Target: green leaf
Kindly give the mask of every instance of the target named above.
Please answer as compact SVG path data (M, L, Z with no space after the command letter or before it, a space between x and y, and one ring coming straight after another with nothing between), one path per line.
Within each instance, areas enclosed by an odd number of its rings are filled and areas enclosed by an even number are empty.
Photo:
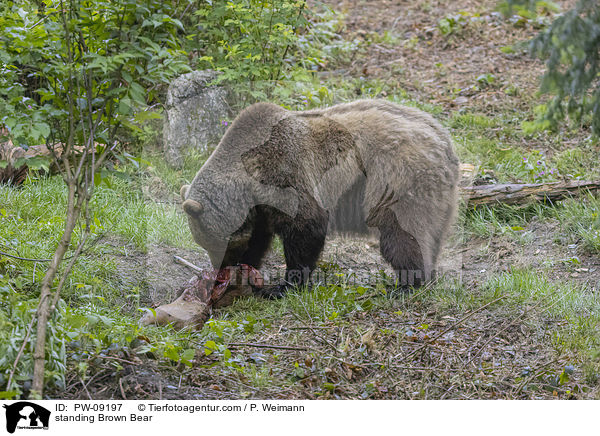
M164 355L165 357L169 359L177 362L180 360L177 351L173 348L169 348L165 350Z
M204 344L205 351L205 355L209 355L216 351L218 349L217 345L214 341L210 340Z
M146 102L146 92L142 86L138 83L137 82L134 82L130 83L130 95L135 102L141 104L139 105L144 105Z
M193 360L195 356L195 349L186 349L183 353L181 359L184 362L189 362Z
M15 127L17 123L17 120L13 117L9 117L11 116L7 117L3 120L5 126L11 129Z
M153 308L148 307L144 307L142 308L138 308L139 311L144 312L150 313L155 319L157 315L157 314L155 309Z

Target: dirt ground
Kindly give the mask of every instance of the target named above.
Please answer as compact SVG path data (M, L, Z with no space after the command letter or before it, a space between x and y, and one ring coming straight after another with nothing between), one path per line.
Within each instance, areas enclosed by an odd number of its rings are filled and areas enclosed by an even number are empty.
M561 231L557 222L539 223L534 219L522 232L523 242L516 242L508 236L500 236L487 239L474 238L464 243L449 240L443 251L439 264L439 270L443 275L460 280L466 287L475 287L494 274L520 268L534 268L546 269L550 266L550 278L557 280L570 280L594 290L600 289L600 259L596 256L591 256L577 246L557 243L556 236ZM210 262L205 252L179 249L160 245L151 245L146 255L133 250L116 257L118 273L123 284L142 284L146 292L142 297L142 302L151 306L157 306L171 301L194 274L193 270L176 262L174 256L182 257L203 269L210 269ZM356 239L333 237L328 239L321 257L321 263L338 265L346 274L353 274L357 284L367 285L382 271L393 278L393 271L380 255L378 241L371 239ZM267 278L281 276L285 270L285 262L282 254L273 249L266 257L262 271ZM574 264L568 261L576 256L580 263Z
M531 95L538 89L539 79L543 71L542 63L516 53L505 54L500 49L520 41L526 41L535 35L537 30L531 25L507 26L505 21L495 9L497 2L493 0L476 1L470 0L414 1L385 1L344 0L325 2L335 9L347 13L345 35L347 39L370 39L373 32L379 35L388 34L403 41L397 44L375 43L368 45L366 56L358 57L343 73L348 75L396 79L399 87L409 91L412 97L419 101L435 103L450 108L478 106L482 109L512 108L517 111L529 102L523 100L523 95ZM441 35L437 27L438 21L447 17L455 17L459 23L454 31L447 36ZM478 89L474 86L476 78L488 72L502 82L486 89ZM518 86L519 92L512 96L505 92L509 86Z

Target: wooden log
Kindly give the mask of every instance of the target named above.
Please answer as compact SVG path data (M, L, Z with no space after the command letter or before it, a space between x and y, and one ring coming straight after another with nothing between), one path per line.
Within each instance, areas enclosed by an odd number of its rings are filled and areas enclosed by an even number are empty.
M60 159L63 151L63 145L59 143L54 145L52 151L45 144L30 146L27 150L15 145L9 140L8 142L0 142L0 172L0 184L7 184L17 186L24 182L27 176L29 168L26 160L38 157L48 158L51 162L54 154ZM80 153L84 151L86 147L80 146L74 146L75 150ZM52 163L49 166L51 173L55 173L56 166ZM0 139L8 133L0 129Z
M51 151L44 145L38 145L30 147L26 150L20 147L14 146L11 141L4 143L0 143L0 162L4 163L0 167L0 183L3 183L16 186L22 184L26 178L28 173L27 159L29 159L40 156L43 157L51 157ZM60 155L62 148L58 146L56 152Z
M527 204L532 202L557 201L576 196L589 192L600 190L600 181L562 181L560 182L529 184L499 184L475 186L470 186L461 188L461 196L466 201L467 206L471 208L484 205L494 205L500 203L515 205Z

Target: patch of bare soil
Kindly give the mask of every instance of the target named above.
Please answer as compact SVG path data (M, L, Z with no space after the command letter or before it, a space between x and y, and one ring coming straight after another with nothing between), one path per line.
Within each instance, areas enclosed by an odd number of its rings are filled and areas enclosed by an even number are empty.
M585 287L591 292L597 292L600 288L600 257L589 254L576 243L570 245L565 235L561 233L560 224L553 220L542 222L534 218L521 232L517 240L511 236L497 236L487 239L475 239L468 241L466 245L459 249L461 256L461 277L466 287L476 287L487 280L492 275L517 269L531 268L546 272L551 280L558 282L572 282Z
M208 268L210 264L208 257L201 249L197 251L175 248L164 245L149 245L147 252L142 252L131 244L127 244L116 238L111 238L107 242L112 248L109 258L115 262L118 281L124 289L133 288L140 288L141 304L155 306L169 302L175 299L178 290L186 284L194 273L187 267L177 263L173 260L175 255L182 257L203 268Z
M333 8L347 13L345 39L362 41L366 51L355 58L344 73L356 77L370 77L391 80L417 100L441 105L449 109L461 107L476 107L481 110L511 109L516 110L527 108L527 98L537 91L544 66L541 62L522 55L522 48L516 47L507 54L501 48L530 40L539 30L535 23L505 20L495 9L498 2L494 0L476 1L472 0L419 2L391 0L371 1L359 0L325 1ZM440 20L446 20L447 26L441 31Z

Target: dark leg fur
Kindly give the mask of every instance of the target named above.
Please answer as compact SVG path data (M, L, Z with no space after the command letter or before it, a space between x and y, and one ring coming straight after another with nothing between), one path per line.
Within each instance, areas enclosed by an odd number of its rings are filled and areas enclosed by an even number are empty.
M242 256L240 263L249 265L257 269L261 268L262 261L271 245L274 234L272 229L268 226L267 221L259 217L257 221L253 232L248 244L248 247Z
M394 193L386 188L379 202L371 211L367 219L367 224L372 227L377 227L380 232L380 251L384 259L391 264L398 275L397 287L407 289L411 286L418 287L422 285L428 277L425 277L423 256L418 242L414 236L402 229L398 222L397 218L390 206L398 202L394 198Z
M310 276L315 267L324 246L326 236L328 219L327 218L327 211L323 211L317 219L309 220L305 221L302 226L298 227L284 229L281 234L283 241L286 264L286 275L284 283L277 285L263 288L258 291L258 295L267 298L279 298L283 296L289 287L305 285L309 284Z
M394 225L380 227L380 250L384 259L390 263L398 275L398 287L405 289L411 286L418 287L422 285L426 279L425 275L423 257L417 240L410 234L402 229L395 222Z

